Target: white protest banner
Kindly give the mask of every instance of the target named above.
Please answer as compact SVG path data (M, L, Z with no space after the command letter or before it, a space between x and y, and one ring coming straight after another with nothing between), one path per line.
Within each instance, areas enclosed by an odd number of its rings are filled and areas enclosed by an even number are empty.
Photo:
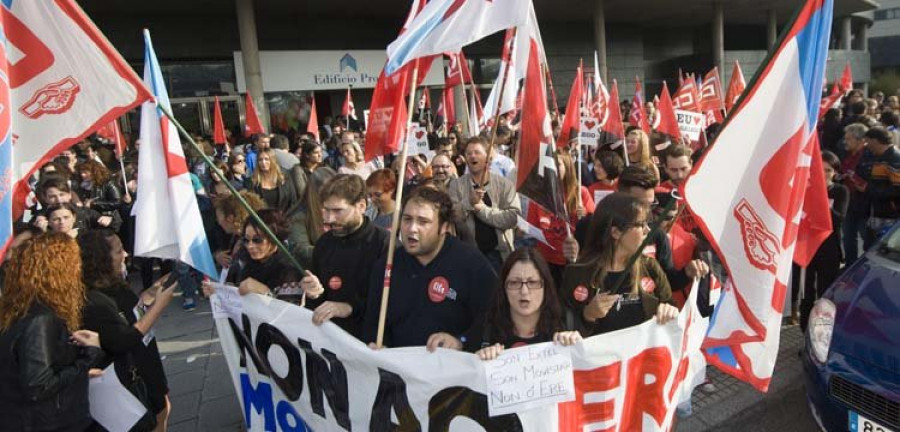
M330 322L317 327L311 321L312 311L271 298L253 294L243 297L243 314L240 322L224 318L216 319L218 334L249 431L302 430L449 430L452 421L453 430L581 431L587 425L601 424L610 431L669 430L676 405L690 395L693 384L702 381L706 363L699 349L706 331L707 321L699 318L693 299L674 322L662 326L651 320L635 327L588 338L569 349L572 360L575 398L571 401L493 417L489 415L484 363L473 354L442 349L430 354L424 347L372 350Z
M676 119L681 133L686 136L692 141L696 141L699 140L700 134L705 126L704 118L703 114L685 110L675 109Z
M595 205L599 203L601 201L607 196L613 193L615 191L613 190L596 189L594 192L593 197Z
M505 351L494 360L485 362L485 372L487 380L488 402L489 413L491 417L574 400L575 395L572 360L568 347L564 347L548 342L521 347Z

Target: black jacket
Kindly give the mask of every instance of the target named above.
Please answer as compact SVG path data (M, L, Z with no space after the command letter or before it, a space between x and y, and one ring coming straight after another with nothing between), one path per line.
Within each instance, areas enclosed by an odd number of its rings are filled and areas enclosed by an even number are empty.
M79 197L83 202L91 199L95 200L91 203L91 208L101 213L117 211L122 205L122 194L112 180L100 185L94 185L89 191L80 187L76 190Z
M374 268L384 274L384 264L380 268L375 268L375 263L385 257L390 240L388 232L364 217L363 225L354 232L344 237L337 237L331 232L326 233L317 241L313 253L311 270L319 279L326 291L315 300L308 298L306 307L313 310L326 301L349 303L353 309L352 316L345 318L334 318L333 322L356 337L360 337L359 328L366 306L371 273Z
M2 416L0 431L81 431L91 424L88 397L88 369L94 365L101 355L100 349L94 347L80 348L69 343L69 334L63 321L54 314L50 308L34 302L26 316L12 324L10 328L0 334L0 412Z

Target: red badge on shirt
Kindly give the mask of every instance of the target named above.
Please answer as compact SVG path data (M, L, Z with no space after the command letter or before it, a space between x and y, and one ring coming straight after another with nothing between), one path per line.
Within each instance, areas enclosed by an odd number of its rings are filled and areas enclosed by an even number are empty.
M583 285L579 285L573 290L573 295L576 300L580 302L585 301L588 297L589 293L587 287Z
M444 301L448 294L449 290L449 283L446 278L439 276L431 280L428 285L428 297L432 302L437 303Z
M341 289L342 285L342 281L340 277L336 276L333 276L329 279L328 284L329 288L336 291L337 290Z
M641 280L641 286L644 292L651 293L655 291L656 285L655 281L652 278L648 277L643 277Z

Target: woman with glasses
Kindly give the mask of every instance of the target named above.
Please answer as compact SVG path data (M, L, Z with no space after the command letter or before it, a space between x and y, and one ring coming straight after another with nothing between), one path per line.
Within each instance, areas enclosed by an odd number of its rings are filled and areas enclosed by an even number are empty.
M495 290L485 318L485 329L481 343L482 348L475 353L483 360L492 360L498 356L506 349L537 343L553 341L562 345L571 345L581 341L581 335L576 331L566 331L566 327L572 328L574 323L564 326L563 319L564 313L557 296L556 288L547 265L541 255L531 248L521 248L512 253L507 259L501 271L501 289Z
M303 277L296 268L292 266L289 258L279 251L275 243L269 239L264 230L253 218L247 218L242 230L242 247L246 253L236 255L228 280L239 287L241 295L252 293L274 296L283 300L299 302L302 292L299 288L299 282ZM272 209L265 209L258 212L260 218L279 240L285 241L290 228L288 221L280 211ZM210 294L208 288L204 285L204 293Z
M235 189L239 191L244 189L248 186L248 182L246 160L246 156L242 153L234 152L230 154L227 164L230 171L225 175Z
M370 203L376 212L372 218L373 223L377 226L390 231L392 224L392 218L396 207L395 194L397 183L397 177L392 169L382 169L372 173L366 181L367 192Z
M568 266L563 277L562 294L574 311L584 320L586 329L592 334L600 334L637 325L655 317L659 323L666 323L677 316L678 309L672 305L671 290L666 274L655 259L642 254L629 266L630 259L640 251L640 247L650 231L649 225L650 211L647 205L631 195L616 192L603 199L598 205L591 222L584 248L576 263Z

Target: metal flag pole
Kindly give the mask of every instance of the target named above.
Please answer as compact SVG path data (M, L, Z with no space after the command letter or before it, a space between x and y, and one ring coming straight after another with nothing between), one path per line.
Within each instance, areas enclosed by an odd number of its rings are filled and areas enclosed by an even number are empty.
M380 307L376 343L376 347L382 347L390 289L392 268L394 260L396 245L399 232L399 227L401 208L394 211L392 217L391 233L385 270L383 288ZM396 203L401 203L404 186L404 179L406 170L408 147L408 137L411 131L408 125L412 122L413 116L412 106L415 102L415 90L418 77L419 67L419 61L415 59L415 63L410 84L409 103L407 127L407 131L403 138L401 145L400 162L399 172L401 177L398 182L395 198Z

